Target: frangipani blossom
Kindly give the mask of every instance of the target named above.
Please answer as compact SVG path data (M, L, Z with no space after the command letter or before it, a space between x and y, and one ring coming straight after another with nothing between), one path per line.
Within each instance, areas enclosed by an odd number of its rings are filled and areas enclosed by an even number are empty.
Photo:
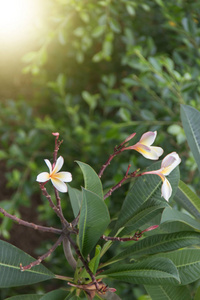
M161 196L165 198L168 201L171 196L172 192L172 188L170 184L170 183L165 176L169 175L176 167L180 164L181 160L179 156L176 152L173 152L169 154L162 160L161 167L159 170L150 171L142 173L142 175L150 174L154 174L159 175L163 182L161 189Z
M155 140L157 133L157 131L152 132L150 131L143 134L139 142L132 146L126 147L125 150L133 149L142 154L145 158L153 160L157 160L163 153L163 149L161 147L151 146Z
M70 172L60 172L58 171L62 168L64 161L64 160L62 156L60 156L57 160L55 164L54 169L52 166L49 160L47 159L44 160L47 165L49 169L49 173L47 172L43 172L38 175L36 181L41 182L46 182L50 179L52 183L55 188L59 191L63 193L67 192L67 187L65 183L66 182L71 182L72 180L72 176Z

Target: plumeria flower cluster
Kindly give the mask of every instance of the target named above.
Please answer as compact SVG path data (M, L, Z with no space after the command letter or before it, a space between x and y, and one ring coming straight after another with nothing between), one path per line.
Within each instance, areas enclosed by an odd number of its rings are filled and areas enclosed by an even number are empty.
M136 145L126 147L125 150L135 150L143 155L145 158L153 160L157 160L163 153L164 152L162 148L161 147L151 146L154 142L156 138L157 134L157 131L151 132L152 131L144 133L138 143L134 144ZM130 139L134 136L132 135L131 134ZM129 141L129 138L127 138L126 141Z
M118 148L121 148L120 152L126 150L134 150L142 154L145 158L153 160L157 160L162 155L164 151L161 147L152 146L155 140L157 135L157 131L150 131L143 134L139 141L135 145L129 146L123 146L128 142L135 136L135 133L131 134ZM67 192L67 187L65 183L72 181L72 177L71 173L67 172L59 172L63 165L64 161L63 157L61 155L57 160L54 166L52 166L49 160L45 158L45 162L49 168L49 172L43 172L38 175L36 180L39 182L45 183L50 180L55 188L59 191L64 193ZM175 151L169 154L162 160L161 167L159 170L150 171L142 173L142 175L153 174L158 175L162 179L163 183L161 189L161 194L164 199L168 201L172 193L172 189L170 183L166 177L164 177L168 175L180 164L181 160L179 156Z
M169 175L176 167L180 164L181 160L179 156L176 152L173 152L169 154L162 160L161 167L159 170L151 171L142 173L142 175L153 174L157 175L162 179L163 183L161 189L161 195L164 199L168 201L171 196L172 192L172 188L169 181L168 180L165 176ZM145 158L153 160L157 160L163 154L164 150L160 147L151 146L155 140L157 133L156 131L152 132L150 131L143 134L138 143L134 144L136 145L125 147L124 150L131 150L129 149L135 150L143 155ZM131 134L125 141L127 142L135 136L135 134Z
M176 152L173 152L169 154L162 160L161 167L159 170L157 170L145 172L141 175L153 174L157 175L162 179L163 183L161 189L161 195L168 201L171 196L172 192L172 189L170 183L166 177L164 177L168 175L180 164L181 160L179 156Z
M63 165L64 161L63 157L61 155L57 160L54 166L53 167L48 159L46 159L44 160L47 165L49 169L49 173L47 172L43 172L38 175L36 181L40 182L45 183L50 180L55 188L59 191L63 193L67 192L67 184L66 186L65 182L71 182L72 180L72 176L70 172L59 172Z

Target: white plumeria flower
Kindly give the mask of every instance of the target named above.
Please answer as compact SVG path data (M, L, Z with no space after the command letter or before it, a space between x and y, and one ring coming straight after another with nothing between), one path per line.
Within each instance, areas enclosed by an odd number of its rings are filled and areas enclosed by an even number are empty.
M151 146L155 140L155 139L157 135L157 131L152 132L150 131L143 134L139 142L132 146L126 147L125 150L133 149L142 154L145 158L153 160L157 160L163 153L164 152L162 148L161 147Z
M41 182L46 182L50 179L52 183L55 188L59 191L63 193L67 192L67 184L66 186L65 182L71 182L72 180L72 176L70 172L60 172L58 171L62 168L64 161L64 160L62 156L60 156L57 160L53 169L52 166L49 160L47 159L44 160L47 165L49 169L49 173L47 172L43 172L38 175L36 181Z
M181 160L179 156L176 152L173 152L169 154L162 160L161 167L159 170L150 171L142 173L142 175L150 174L154 174L159 175L163 182L161 189L161 196L163 197L168 201L171 196L172 192L172 188L170 184L170 183L165 176L169 175L176 167L180 164Z

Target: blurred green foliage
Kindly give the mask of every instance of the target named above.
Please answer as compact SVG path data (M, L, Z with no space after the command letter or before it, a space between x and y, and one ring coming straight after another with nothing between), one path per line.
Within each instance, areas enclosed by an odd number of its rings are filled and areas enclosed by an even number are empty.
M6 183L4 187L9 189L9 198L2 192L1 206L19 216L18 208L22 205L27 207L36 196L42 199L38 210L40 220L51 226L58 223L45 200L40 195L39 187L35 181L36 175L45 170L44 158L51 159L54 146L54 139L50 134L59 130L60 136L64 141L59 154L65 158L65 169L73 173L73 186L76 187L83 183L82 175L73 160L82 161L91 165L98 172L102 164L106 161L114 146L133 132L137 132L137 140L144 131L157 130L159 134L155 143L164 149L166 154L174 150L178 152L183 161L181 174L182 180L197 185L196 171L197 167L185 141L185 136L180 121L180 104L188 104L200 110L200 77L199 73L200 63L200 28L199 23L200 1L145 0L122 0L114 1L110 0L94 1L59 0L55 1L48 0L47 15L49 16L48 23L41 33L33 50L23 57L24 66L23 71L25 77L31 76L31 83L23 87L24 95L29 94L31 99L25 98L21 92L14 100L4 99L0 104L0 137L1 141L0 158ZM110 166L103 179L105 190L121 180L130 162L133 169L146 167L146 162L136 154L125 153ZM121 206L120 198L123 193L123 187L119 192L113 195L109 204L114 215L117 208ZM8 239L11 222L5 218L1 225L1 234ZM63 196L64 210L70 220L71 210L67 196ZM129 299L131 291L122 299ZM143 298L141 294L132 299ZM60 269L61 275L65 271ZM130 288L126 284L126 291Z

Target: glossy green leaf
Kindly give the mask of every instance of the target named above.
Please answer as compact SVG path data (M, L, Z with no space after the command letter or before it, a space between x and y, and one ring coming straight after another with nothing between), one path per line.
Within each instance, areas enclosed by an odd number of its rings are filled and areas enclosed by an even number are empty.
M154 285L165 284L174 284L179 282L179 277L178 272L175 266L171 260L163 258L149 258L141 261L127 264L119 264L116 266L114 266L107 270L101 273L101 278L107 277L132 283L141 284L150 284Z
M43 297L39 299L41 300L64 300L67 296L70 293L66 291L61 289L57 289L57 290L52 291L42 296Z
M82 198L82 192L75 188L70 187L69 183L68 185L67 183L68 189L68 190L70 201L75 218L78 214L80 210Z
M200 218L200 199L184 182L180 181L179 184L174 200L187 210L198 219Z
M172 251L175 250L192 245L199 245L200 243L200 233L192 232L175 232L177 233L163 234L155 235L144 238L144 239L134 243L132 246L126 247L128 248L115 256L108 262L109 264L120 260L128 257L132 258L136 258L141 257L148 254L154 254L162 252Z
M5 299L8 300L40 300L42 297L42 295L30 294L26 294L28 295L20 295L7 298Z
M148 200L136 211L136 212L132 218L126 224L125 228L120 232L119 236L127 235L134 231L135 230L139 229L142 226L148 222L157 215L166 207L168 207L168 203L166 201L162 201L162 202L152 198Z
M82 189L83 197L80 215L79 224L79 244L82 255L86 257L98 241L100 237L104 232L108 225L110 221L109 213L106 205L97 194L94 193L85 189Z
M94 171L92 167L87 164L84 163L79 161L76 161L80 167L83 173L85 184L85 189L89 190L94 193L97 194L103 201L103 192L101 180L99 178L96 172Z
M175 251L168 253L164 253L155 256L164 257L169 259L174 263L178 270L181 284L184 285L189 284L195 281L200 279L200 249L193 249L189 248L191 249L183 249Z
M200 285L197 290L195 295L194 300L199 300L200 298Z
M198 111L194 108L190 106L186 105L181 105L181 118L183 126L187 139L190 148L192 152L196 162L198 166L199 172L200 170L200 121L200 112Z
M98 245L97 245L95 250L95 254L93 258L90 260L89 265L90 270L94 273L92 274L96 274L99 264L100 260L101 247ZM84 267L84 270L80 273L79 277L85 278L89 277L87 272Z
M120 227L125 227L131 223L132 223L132 219L136 218L137 220L137 216L141 211L141 207L145 208L144 203L147 203L147 207L152 200L156 202L158 206L162 206L162 202L164 202L166 206L166 202L161 196L161 190L162 180L156 175L145 175L138 178L128 193L125 199L120 212L115 228L114 233L116 233ZM171 184L173 191L171 199L174 195L178 186L179 178L180 176L178 167L167 177ZM156 162L146 170L156 170L160 168L161 162ZM148 204L147 201L150 201Z
M197 221L188 215L186 214L171 208L165 208L163 212L161 220L161 224L160 228L163 229L164 227L164 229L168 228L170 231L170 232L174 231L175 232L180 231L195 230L200 231L200 222Z
M53 278L54 278L54 274L41 264L23 272L22 273L19 266L21 262L23 266L27 265L35 259L33 258L21 250L10 244L4 241L0 241L0 272L1 276L0 277L0 288L4 288L16 286L20 286L32 284Z
M151 296L152 300L191 300L191 296L189 291L187 287L180 286L164 285L153 286L151 285L145 285L145 288L148 294Z

